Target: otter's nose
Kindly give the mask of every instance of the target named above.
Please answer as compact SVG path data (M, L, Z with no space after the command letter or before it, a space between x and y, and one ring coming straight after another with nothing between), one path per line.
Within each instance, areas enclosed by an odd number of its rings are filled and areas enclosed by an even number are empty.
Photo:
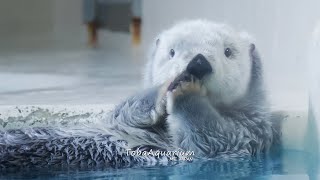
M187 68L187 72L188 72L193 75L199 79L201 79L206 75L212 72L212 68L210 64L207 60L202 54L199 54L195 56L188 65Z

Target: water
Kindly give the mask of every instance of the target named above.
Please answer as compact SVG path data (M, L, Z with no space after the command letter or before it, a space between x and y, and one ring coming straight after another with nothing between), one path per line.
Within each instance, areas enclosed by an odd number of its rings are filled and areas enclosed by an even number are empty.
M135 167L124 169L92 169L88 170L82 169L43 169L39 170L27 169L17 172L8 172L0 175L0 179L52 179L56 180L71 179L262 179L288 179L293 180L316 179L320 178L317 174L318 170L317 161L309 155L305 153L296 151L287 151L282 154L278 154L270 157L264 157L248 159L216 160L200 160L192 162L183 162L179 164L168 166L139 167Z

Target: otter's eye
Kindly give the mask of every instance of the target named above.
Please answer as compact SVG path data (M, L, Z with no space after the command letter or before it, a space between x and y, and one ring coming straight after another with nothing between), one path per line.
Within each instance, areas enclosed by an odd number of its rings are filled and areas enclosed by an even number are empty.
M175 53L176 52L172 49L171 49L169 54L170 54L171 59L173 56L174 58Z
M227 58L229 58L232 54L232 52L230 48L226 48L224 53Z

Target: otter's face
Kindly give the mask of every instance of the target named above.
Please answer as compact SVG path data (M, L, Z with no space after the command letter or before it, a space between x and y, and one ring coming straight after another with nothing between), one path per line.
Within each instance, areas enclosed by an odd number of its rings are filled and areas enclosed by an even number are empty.
M250 81L251 73L250 42L248 36L234 31L229 26L210 23L212 22L197 20L199 21L191 21L179 24L159 35L154 43L155 45L151 60L147 66L146 73L146 84L149 86L160 85L175 78L185 70L198 78L202 81L203 85L207 87L209 97L217 104L231 104L245 94Z

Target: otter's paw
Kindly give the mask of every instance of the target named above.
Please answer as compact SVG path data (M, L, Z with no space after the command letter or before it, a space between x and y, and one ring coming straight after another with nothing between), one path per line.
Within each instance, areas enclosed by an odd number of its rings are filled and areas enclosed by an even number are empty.
M179 76L172 82L168 88L167 95L167 102L166 109L169 115L170 113L171 115L175 101L177 97L185 95L196 94L201 96L205 96L207 92L205 87L202 85L198 79L188 73L184 72L186 73L183 73Z
M167 87L168 87L170 83L169 81L163 85L162 86L159 91L156 100L155 109L151 112L152 118L156 123L158 119L158 118L165 115L166 113L167 95Z

